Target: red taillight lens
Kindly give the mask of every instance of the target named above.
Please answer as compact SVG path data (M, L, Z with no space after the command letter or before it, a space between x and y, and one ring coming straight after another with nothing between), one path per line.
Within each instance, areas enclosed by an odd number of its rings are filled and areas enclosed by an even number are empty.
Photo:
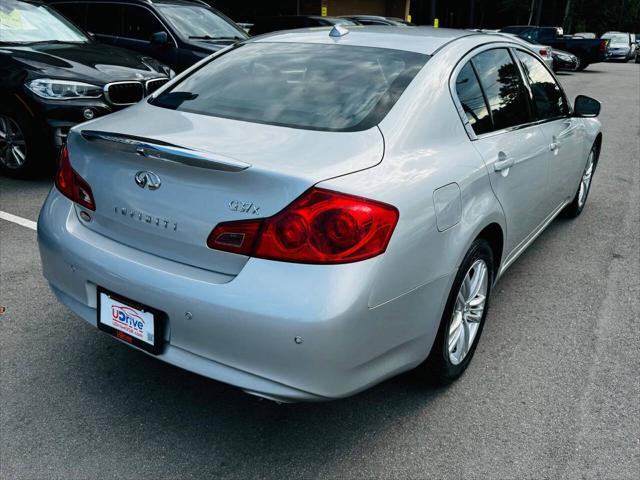
M547 49L543 48L544 49L540 49L539 54L543 57L547 57L549 53Z
M606 40L601 40L600 45L600 49L599 47L600 52L607 52L608 40L604 39Z
M399 214L395 207L379 202L318 188L312 188L282 211L270 218L259 221L245 221L221 223L210 234L207 243L210 248L275 260L301 263L330 264L354 262L377 256L385 251L397 222Z
M63 145L60 151L59 158L59 165L55 180L55 185L61 193L73 201L86 208L95 211L95 203L91 189L88 184L71 166L68 153L67 146Z

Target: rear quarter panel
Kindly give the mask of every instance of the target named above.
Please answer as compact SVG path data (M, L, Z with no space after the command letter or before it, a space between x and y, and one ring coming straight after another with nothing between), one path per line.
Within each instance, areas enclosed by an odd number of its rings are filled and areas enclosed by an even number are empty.
M451 280L470 245L482 229L491 223L497 223L505 230L502 210L491 189L485 164L469 140L455 107L448 87L449 77L459 58L478 43L475 39L463 39L452 43L430 59L380 125L385 141L384 160L377 167L323 182L321 186L387 202L397 207L400 213L399 220L387 250L380 262L369 303L373 308L445 277ZM453 183L460 187L461 220L443 231L439 231L434 204L434 190ZM437 307L440 312L444 306L444 302Z

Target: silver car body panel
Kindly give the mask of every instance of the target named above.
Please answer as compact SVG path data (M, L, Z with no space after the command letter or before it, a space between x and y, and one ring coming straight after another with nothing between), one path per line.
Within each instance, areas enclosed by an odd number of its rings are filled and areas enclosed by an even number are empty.
M81 209L53 188L41 212L38 229L43 271L58 299L90 324L96 325L97 285L167 313L169 319L165 349L157 358L208 377L239 386L250 393L282 401L319 400L348 396L421 363L430 352L455 274L472 241L489 225L503 232L505 248L500 259L500 275L559 212L577 187L589 150L600 130L597 119L568 118L500 132L478 138L468 132L450 87L463 60L481 49L499 45L515 48L520 44L496 35L479 35L442 29L378 27L350 27L348 35L330 38L326 28L266 35L252 41L320 42L408 49L433 55L378 126L362 132L323 132L256 124L167 110L144 103L74 128L69 137L70 164L92 186L97 208L90 223L80 217ZM273 215L313 185L396 205L400 218L385 253L369 260L341 265L298 264L251 258L206 248L206 235L220 221L258 218L251 211L229 210L231 200L259 205L259 218ZM93 142L80 135L83 130L108 132L166 143L251 166L236 172L205 169L119 151L107 142ZM153 191L135 186L134 175L141 170L151 170L162 179L162 186ZM500 151L507 149L515 160L507 175L492 169ZM160 228L146 216L176 221L178 229ZM456 184L460 194L434 197L434 191ZM438 228L438 216L451 207L446 228ZM554 135L561 144L557 156L549 147Z

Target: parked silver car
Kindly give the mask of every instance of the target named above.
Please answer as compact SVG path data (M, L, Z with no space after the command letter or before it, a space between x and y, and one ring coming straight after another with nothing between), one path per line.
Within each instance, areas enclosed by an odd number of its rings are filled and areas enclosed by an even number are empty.
M572 109L557 79L533 52L510 38L445 29L377 27L335 28L278 33L253 39L200 62L141 103L106 117L72 128L55 183L38 221L38 236L44 274L57 298L85 321L169 363L278 401L323 400L348 396L413 367L438 381L451 382L467 368L480 337L494 283L560 212L576 217L585 206L601 145L598 101L580 96Z
M607 32L601 36L601 38L609 41L608 48L608 60L621 60L625 62L635 58L635 54L637 46L635 40L635 35L625 32Z

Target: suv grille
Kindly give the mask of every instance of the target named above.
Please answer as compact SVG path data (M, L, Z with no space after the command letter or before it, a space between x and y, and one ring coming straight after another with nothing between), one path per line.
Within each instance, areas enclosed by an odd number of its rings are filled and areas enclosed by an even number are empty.
M146 84L146 94L149 95L168 82L170 80L167 78L155 78L157 79L152 79L147 81Z
M105 85L105 96L108 101L114 105L130 105L136 103L144 98L145 94L143 84L140 82L117 82Z

